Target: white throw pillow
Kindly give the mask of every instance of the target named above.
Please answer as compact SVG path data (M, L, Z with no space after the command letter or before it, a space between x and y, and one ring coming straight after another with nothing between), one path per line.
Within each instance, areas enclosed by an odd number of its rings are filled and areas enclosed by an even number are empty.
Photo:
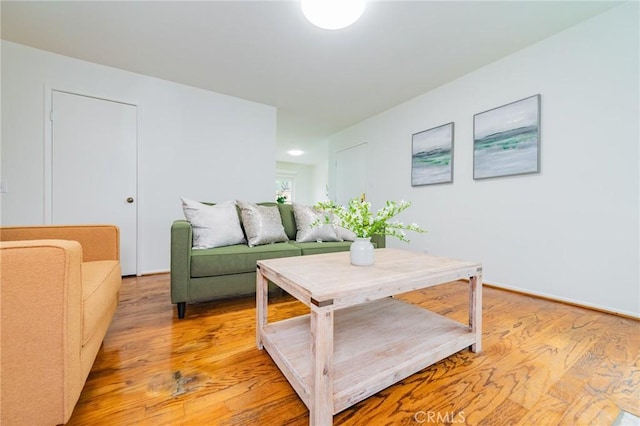
M321 211L317 210L310 206L301 205L297 203L293 203L293 207L297 230L296 238L296 242L337 241L343 241L337 234L331 222L327 223L325 218L328 214ZM320 221L317 226L311 226L315 221Z
M248 245L251 247L278 242L287 242L288 238L283 227L279 210L277 206L264 206L241 201L237 201L238 206L240 207L242 222L248 241Z
M344 241L355 241L356 235L355 233L350 230L347 229L334 222L334 229L336 233L336 235ZM339 218L338 221L339 223Z
M231 202L227 202L210 206L187 198L181 198L184 214L187 220L191 223L193 230L193 249L202 249L226 246L247 243L241 227L235 203Z

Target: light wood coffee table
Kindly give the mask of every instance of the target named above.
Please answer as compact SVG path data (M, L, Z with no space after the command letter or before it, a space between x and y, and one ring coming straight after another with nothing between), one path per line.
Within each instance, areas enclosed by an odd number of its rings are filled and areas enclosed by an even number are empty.
M375 265L363 267L351 266L347 252L275 259L257 261L257 347L266 350L310 411L310 425L330 425L333 421L333 415L440 360L468 347L474 352L481 351L482 267L477 263L388 248L375 250ZM433 313L416 305L395 299L391 296L448 282L460 279L470 279L469 324L465 325ZM267 323L268 281L273 282L310 308L310 314L271 323Z

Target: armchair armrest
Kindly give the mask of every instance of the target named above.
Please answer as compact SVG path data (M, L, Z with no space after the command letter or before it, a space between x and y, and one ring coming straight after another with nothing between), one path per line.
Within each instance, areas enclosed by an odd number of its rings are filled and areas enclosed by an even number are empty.
M82 290L81 275L82 247L76 240L39 240L0 242L1 302L1 354L2 376L1 389L2 399L0 424L63 424L68 420L82 389L84 382L81 369L82 321Z
M95 225L23 226L13 227L4 227L0 228L0 240L5 241L32 240L54 239L65 240L78 241L82 247L83 261L114 260L119 260L120 250L119 233L119 229L116 225L97 224Z

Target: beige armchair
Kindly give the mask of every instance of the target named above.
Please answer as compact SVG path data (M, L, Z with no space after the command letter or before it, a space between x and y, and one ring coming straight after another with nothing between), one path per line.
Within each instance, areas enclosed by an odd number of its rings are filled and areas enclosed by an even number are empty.
M122 279L119 258L119 229L111 225L0 227L1 319L0 422L3 426L24 425L53 425L66 423L71 415L117 307Z

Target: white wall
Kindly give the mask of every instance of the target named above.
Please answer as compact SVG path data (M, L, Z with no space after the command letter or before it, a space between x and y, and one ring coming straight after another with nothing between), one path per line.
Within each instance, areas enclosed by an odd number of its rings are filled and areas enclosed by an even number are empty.
M314 190L314 194L313 198L314 202L320 201L324 201L328 199L328 178L329 168L328 163L326 160L325 162L316 164L314 166L313 172Z
M401 218L406 222L416 222L428 230L428 234L414 235L408 249L483 262L486 282L632 315L640 315L639 253L639 36L638 3L630 2L507 57L332 136L330 140L330 157L335 158L335 151L367 140L369 147L369 170L368 193L375 208L388 199L412 200L413 205ZM539 93L542 101L541 174L473 181L473 114ZM415 187L410 186L411 134L455 121L454 184ZM390 241L389 246L404 247L402 242ZM330 178L334 179L335 171L330 160Z
M2 40L1 50L2 58L2 179L8 183L9 192L2 195L2 221L3 225L47 223L44 214L44 169L45 101L45 87L136 104L139 112L138 171L139 272L168 271L170 231L172 221L183 217L179 197L183 196L201 200L219 201L233 199L264 200L273 198L273 184L275 173L275 161L263 161L275 157L276 108L195 88L53 54Z
M321 164L303 164L287 162L276 162L276 171L291 174L295 179L295 202L308 205L312 205L325 199L327 170L327 166L326 162Z

